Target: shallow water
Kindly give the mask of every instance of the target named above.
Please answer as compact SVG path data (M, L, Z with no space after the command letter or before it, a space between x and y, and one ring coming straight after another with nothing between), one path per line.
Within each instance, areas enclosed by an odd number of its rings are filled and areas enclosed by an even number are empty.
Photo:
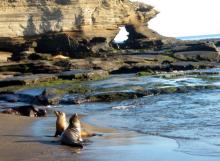
M69 115L75 112L86 115L82 120L96 126L117 129L119 133L104 134L104 137L92 138L93 142L87 148L84 152L88 158L96 154L100 157L92 160L104 160L108 161L115 160L141 160L145 161L147 156L150 161L166 160L209 161L217 161L220 157L220 90L216 88L211 90L205 89L190 91L186 93L176 93L152 96L145 97L137 99L113 102L99 103L93 103L78 105L60 105L54 108L64 111ZM158 88L178 86L205 86L207 85L220 86L220 69L212 69L206 70L186 72L162 73L154 76L138 77L132 74L126 75L117 75L113 76L107 80L97 81L87 83L87 85L98 91L131 91L140 88ZM54 124L55 117L47 119L47 128ZM124 137L128 134L134 134L130 137ZM110 137L110 140L105 138L110 135L115 137ZM51 132L55 129L49 129L45 130ZM120 158L124 155L124 159ZM123 142L117 143L121 140Z

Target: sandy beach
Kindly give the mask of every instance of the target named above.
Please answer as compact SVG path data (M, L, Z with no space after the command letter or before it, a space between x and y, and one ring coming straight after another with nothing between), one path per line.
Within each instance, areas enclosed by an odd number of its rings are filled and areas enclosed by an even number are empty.
M78 160L77 155L68 150L68 147L62 146L57 142L52 138L48 137L47 140L36 137L33 135L31 126L37 119L25 117L16 116L0 114L0 139L1 143L0 150L0 160L3 161L40 161L45 160L50 161L57 160L61 161Z
M55 117L48 117L39 119L17 116L0 114L0 139L1 143L0 150L0 160L5 161L40 161L44 160L51 161L113 161L187 161L218 161L219 157L214 157L191 155L178 151L178 143L173 139L163 137L146 135L130 131L117 130L97 127L84 122L83 125L87 130L103 134L103 136L98 136L90 138L86 141L86 144L83 150L75 149L71 147L60 145L59 138L52 137L54 130L54 125Z
M92 158L82 158L81 153L85 153L84 152L74 148L60 145L59 138L52 137L54 133L55 127L51 127L51 120L53 124L55 118L40 118L41 119L27 117L10 115L4 114L0 114L0 139L1 143L0 150L0 161L40 161L44 160L51 161L57 160L62 161L90 161ZM109 133L115 131L108 129L100 128L84 123L82 123L85 128L90 131L95 131L99 133ZM49 125L47 124L49 119Z
M220 161L220 37L218 15L218 3L205 0L196 2L196 0L191 2L186 0L164 2L159 0L63 0L1 0L0 5L0 161ZM74 147L80 141L82 136L82 144L81 149ZM73 117L76 112L79 117L80 123ZM93 135L81 135L85 131ZM55 137L58 132L62 136Z

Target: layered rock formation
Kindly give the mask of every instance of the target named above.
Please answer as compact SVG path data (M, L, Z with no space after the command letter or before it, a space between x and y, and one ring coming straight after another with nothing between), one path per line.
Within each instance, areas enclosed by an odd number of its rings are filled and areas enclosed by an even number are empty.
M0 112L11 114L38 117L45 116L49 110L38 106L54 105L59 104L76 104L92 102L100 102L117 101L127 99L133 99L145 96L162 94L179 93L204 89L219 89L219 86L207 84L195 86L167 87L167 84L161 85L148 89L143 86L125 84L124 88L110 86L106 88L103 85L99 87L93 86L89 87L87 83L80 83L82 81L106 79L111 74L136 73L137 76L143 76L156 75L160 73L159 78L163 77L172 78L186 75L191 77L193 75L203 77L201 80L206 82L212 80L220 73L214 71L210 72L198 71L195 74L195 69L220 68L220 40L186 41L179 41L175 39L161 36L148 28L147 24L150 19L157 15L158 12L148 5L140 3L133 3L128 0L1 0L0 6ZM128 40L122 44L114 44L113 39L119 31L119 26L124 26L129 33ZM193 70L189 72L175 72L179 70ZM208 75L214 76L206 79Z
M105 50L109 45L119 31L119 26L125 26L131 34L130 34L129 38L133 39L136 38L144 38L151 40L160 39L159 35L151 31L147 26L147 22L151 19L156 16L158 12L151 6L137 2L133 3L128 0L50 0L2 0L0 3L0 50L7 51L18 52L32 48L39 52L48 52L52 53L61 52L71 53L72 56L80 56L73 52L79 52L83 53L87 52L92 53L96 53L101 49ZM33 43L34 40L37 43Z

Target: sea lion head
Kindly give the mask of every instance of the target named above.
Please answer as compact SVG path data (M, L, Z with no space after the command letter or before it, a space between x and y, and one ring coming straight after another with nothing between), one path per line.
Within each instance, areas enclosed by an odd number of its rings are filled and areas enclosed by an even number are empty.
M56 128L55 137L56 137L62 134L67 127L68 126L66 120L66 114L64 112L58 111L54 111L55 115L57 116L56 123Z
M39 108L34 108L33 110L35 117L45 117L47 115L47 111L45 109Z
M69 121L69 125L70 127L79 128L81 127L79 118L77 114L78 113L75 113L70 117Z
M66 118L66 114L64 112L58 111L54 111L55 115L59 118Z

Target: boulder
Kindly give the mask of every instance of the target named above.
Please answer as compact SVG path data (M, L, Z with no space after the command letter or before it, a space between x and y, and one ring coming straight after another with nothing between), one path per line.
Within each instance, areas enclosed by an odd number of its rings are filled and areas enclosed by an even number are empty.
M32 89L20 90L16 92L9 92L1 93L0 96L0 100L9 102L14 103L25 103L35 105L41 105L45 106L50 105L55 105L59 104L60 100L61 100L61 96L57 91L55 88L35 88L37 89Z
M213 62L215 62L213 61L218 62L220 60L220 56L218 52L216 51L187 51L183 52L178 52L174 53L174 57L181 60L186 61L205 61L203 60Z
M8 78L1 80L0 81L0 87L16 86L19 85L31 85L36 84L42 82L46 82L54 80L58 79L56 78L58 77L52 74L36 74L34 75L19 76L11 77L13 78Z
M144 95L144 94L140 92L107 92L105 93L98 93L87 97L87 101L88 100L91 102L107 102L116 101L129 99L133 99L141 97L145 96Z
M15 76L21 75L21 73L17 72L0 72L0 80L6 79L7 78L11 78Z
M30 64L29 68L29 72L33 73L34 74L50 74L62 72L64 69L64 67L54 65L52 61L44 61L40 60L42 61L34 61L34 62Z
M106 78L110 75L109 74L107 71L101 70L74 70L70 71L64 72L58 75L58 77L62 79L75 80L98 80Z
M34 61L16 62L12 62L0 64L0 72L15 72L26 73L43 74L41 73L47 74L56 73L60 72L64 70L64 67L54 65L52 61L36 60Z

